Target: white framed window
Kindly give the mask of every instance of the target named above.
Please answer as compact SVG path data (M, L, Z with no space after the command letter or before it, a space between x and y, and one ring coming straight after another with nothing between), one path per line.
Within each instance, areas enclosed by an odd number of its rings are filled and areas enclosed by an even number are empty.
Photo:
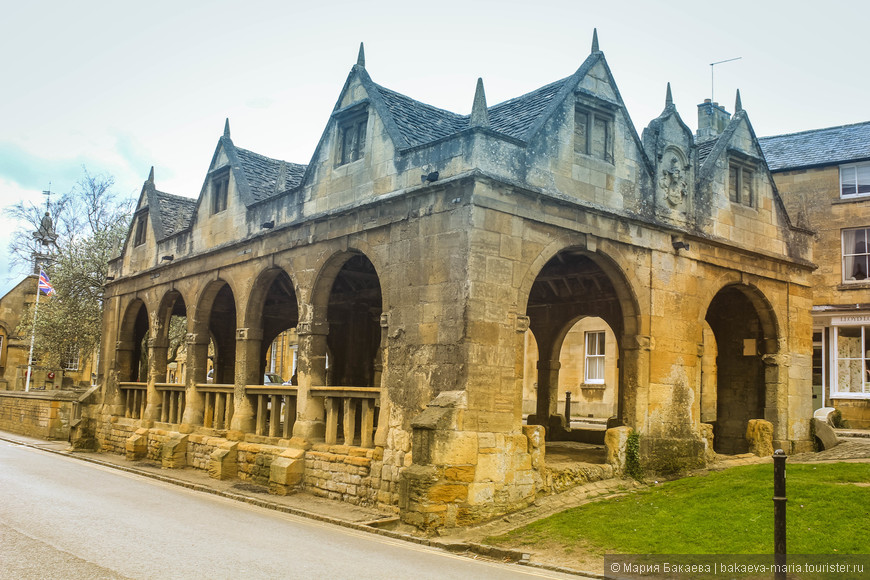
M591 331L585 333L585 376L584 381L588 384L603 384L605 381L605 331Z
M868 341L869 326L843 326L834 328L834 366L835 376L831 386L831 398L870 398L870 353Z
M62 366L64 370L73 371L79 371L81 362L80 357L80 351L77 345L73 345L68 348L62 361Z
M844 283L862 282L866 280L870 271L870 252L868 252L868 241L870 241L870 228L859 228L842 230L842 271Z
M841 198L858 197L870 194L870 162L862 163L844 165L840 166L840 180Z

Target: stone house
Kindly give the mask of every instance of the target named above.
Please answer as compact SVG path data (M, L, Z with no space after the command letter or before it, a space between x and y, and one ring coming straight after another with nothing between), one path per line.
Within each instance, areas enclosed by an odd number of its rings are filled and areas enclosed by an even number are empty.
M0 297L0 390L21 391L25 390L27 366L30 349L30 336L19 335L19 327L23 313L30 312L36 298L38 276L33 274L26 277L4 296ZM31 380L31 388L37 390L48 390L86 387L91 384L91 375L94 370L93 357L76 350L71 350L63 360L62 368L50 368L35 364ZM41 300L46 300L44 295Z
M867 246L870 235L870 122L853 124L762 138L760 142L773 175L776 186L792 216L816 232L813 254L820 267L812 275L813 297L813 395L815 407L832 406L839 410L853 428L870 428L870 283L870 251Z
M662 113L640 135L633 125L596 37L589 55L572 75L508 101L488 107L479 79L469 116L438 109L374 83L367 70L362 46L308 165L269 158L235 145L227 121L196 200L158 191L153 170L144 184L127 242L111 265L105 305L101 402L83 423L105 451L207 469L213 477L239 477L268 485L275 494L302 488L343 501L380 505L395 510L405 522L427 529L468 524L523 506L547 489L546 442L569 433L557 408L562 346L574 323L591 317L603 320L613 333L615 413L607 449L618 470L627 432L640 433L640 459L650 470L669 471L703 465L711 452L745 452L747 421L764 418L772 424L775 445L791 452L811 449L811 232L791 223L771 179L747 113L738 105L733 117L713 102L699 105L699 136L692 135L667 95ZM276 338L294 328L297 365L292 385L261 384ZM168 328L180 320L186 326L184 383L167 383ZM523 413L525 332L534 334L538 355L532 418Z

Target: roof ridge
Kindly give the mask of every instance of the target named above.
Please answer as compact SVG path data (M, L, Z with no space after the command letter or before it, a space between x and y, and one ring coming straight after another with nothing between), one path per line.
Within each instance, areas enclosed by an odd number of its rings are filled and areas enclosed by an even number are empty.
M267 156L248 149L236 146L236 150L259 157L263 159L279 163L284 163L290 165L294 165L302 167L305 167L306 165Z
M378 89L407 99L433 110L448 114L460 118L464 118L470 115L464 115L426 103L415 98L391 89L377 83L373 83Z
M826 127L815 129L810 129L791 133L787 133L762 137L759 137L759 140L763 140L784 137L794 136L833 130L841 129L865 125L870 125L870 121L864 121L855 123Z
M497 107L514 103L527 98L532 95L540 92L546 89L549 89L557 85L562 84L574 76L573 74L563 78L549 83L515 97L499 102L488 107L490 110Z

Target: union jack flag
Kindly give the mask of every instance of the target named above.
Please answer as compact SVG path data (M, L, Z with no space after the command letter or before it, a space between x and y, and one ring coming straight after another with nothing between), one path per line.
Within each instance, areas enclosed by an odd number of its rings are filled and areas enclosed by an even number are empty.
M42 270L40 270L39 278L38 283L38 289L42 291L46 295L50 296L55 293L55 291L51 283L47 274Z

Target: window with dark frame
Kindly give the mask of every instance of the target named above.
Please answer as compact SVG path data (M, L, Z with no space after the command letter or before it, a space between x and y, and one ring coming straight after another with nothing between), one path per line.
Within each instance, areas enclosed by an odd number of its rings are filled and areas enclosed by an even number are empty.
M337 157L338 161L338 165L344 165L360 159L365 155L366 135L366 130L368 118L367 112L364 111L340 120L338 126L338 139L339 151Z
M227 203L229 179L229 171L227 169L216 174L212 178L212 214L217 214L227 209Z
M575 153L586 155L600 159L609 163L613 163L614 120L613 114L583 105L578 104L575 108L575 130L574 145Z
M728 188L730 201L749 207L754 207L755 201L755 188L754 181L755 173L754 169L747 164L735 161L729 162L729 173Z
M148 215L146 211L137 216L134 237L134 246L139 246L145 244L147 233L147 223Z

